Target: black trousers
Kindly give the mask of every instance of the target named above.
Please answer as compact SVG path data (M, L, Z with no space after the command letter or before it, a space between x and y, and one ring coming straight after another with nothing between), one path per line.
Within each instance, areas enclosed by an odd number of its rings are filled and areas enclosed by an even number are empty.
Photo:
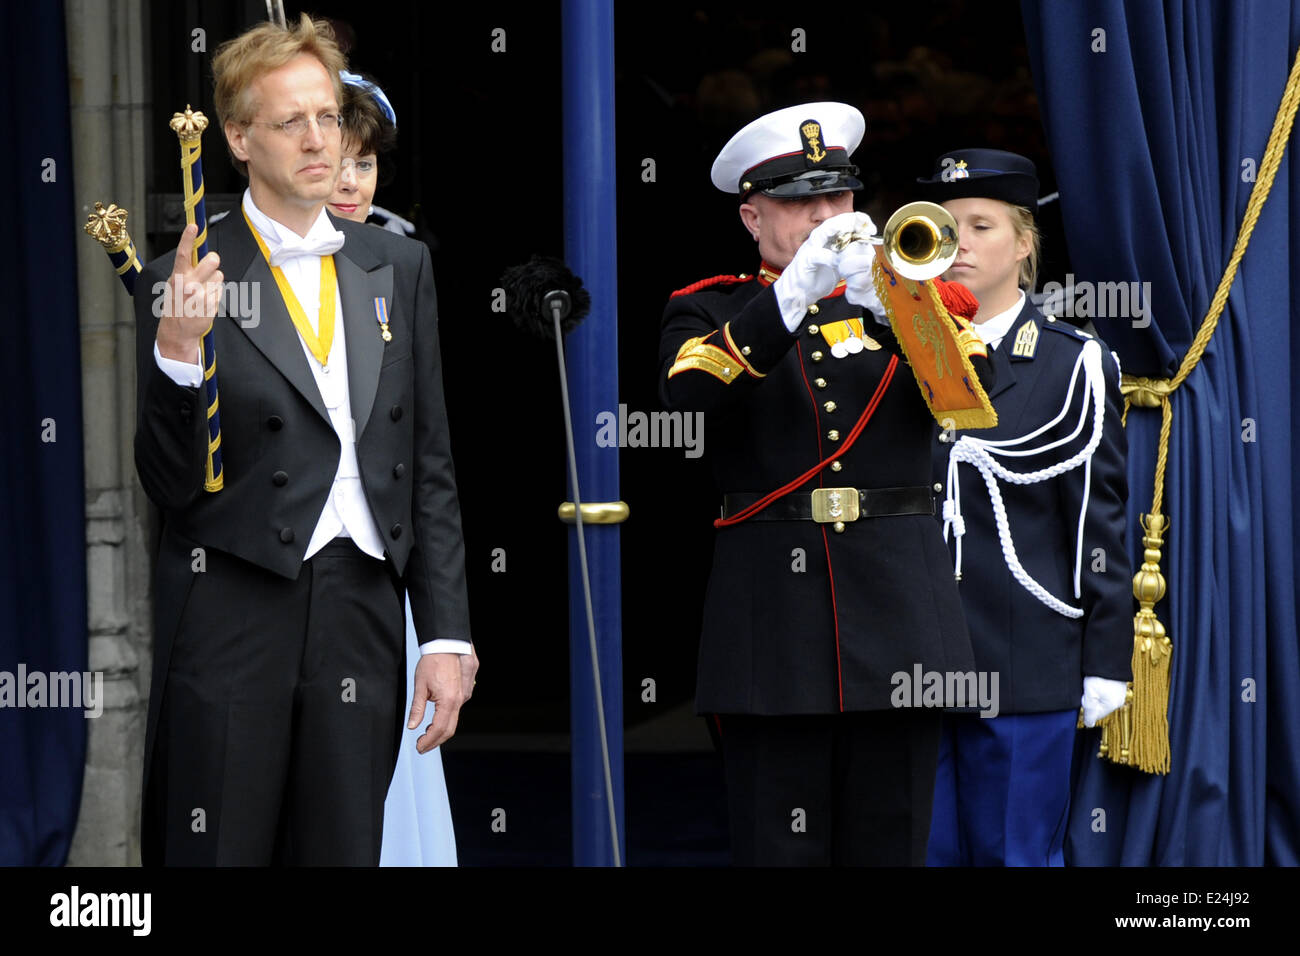
M163 835L165 865L378 865L384 803L397 756L405 705L405 622L402 586L389 562L368 557L348 539L336 539L307 561L294 582L221 552L207 551L207 571L197 573L176 634L162 699L148 805L161 819L145 822Z
M941 710L901 709L889 711L799 716L720 715L716 721L724 753L734 866L924 866L929 831L941 724Z

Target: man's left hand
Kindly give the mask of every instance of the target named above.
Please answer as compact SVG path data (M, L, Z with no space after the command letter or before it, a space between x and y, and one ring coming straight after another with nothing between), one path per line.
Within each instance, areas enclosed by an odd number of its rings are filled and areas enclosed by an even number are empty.
M468 696L463 685L463 670L462 659L471 656L451 653L435 653L422 656L417 664L414 677L414 692L407 728L414 729L422 721L427 702L435 705L432 721L416 742L418 753L425 753L439 746L455 734L460 707Z
M479 668L479 659L471 643L471 653L467 655L460 655L461 684L464 695L464 701L468 702L473 696L476 674Z

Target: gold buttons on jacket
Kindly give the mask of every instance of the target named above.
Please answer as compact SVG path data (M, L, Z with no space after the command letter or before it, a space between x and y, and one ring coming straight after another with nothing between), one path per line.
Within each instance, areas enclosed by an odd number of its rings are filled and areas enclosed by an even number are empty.
M833 401L827 401L823 406L824 410L829 413L831 413L835 411L837 407L836 403Z
M832 471L838 472L842 470L842 465L840 461L836 460L831 463L830 467Z
M747 356L751 354L751 347L747 346L743 346L741 350L742 355Z
M833 530L837 533L843 533L845 529L845 523L841 521L836 521L833 526Z
M815 304L810 305L807 310L809 314L816 315L820 312L819 306ZM814 331L811 328L810 331Z
M934 492L939 493L943 492L943 487L942 483L936 482L933 486Z
M820 351L813 351L810 356L811 360L814 362L818 362L822 361L823 357L823 353Z
M840 436L838 430L834 429L830 429L827 434L827 438L832 441L838 441Z
M827 381L823 378L818 378L813 381L817 388L822 389L827 388Z
M817 324L813 324L808 326L807 331L810 336L816 336L820 332L820 328Z

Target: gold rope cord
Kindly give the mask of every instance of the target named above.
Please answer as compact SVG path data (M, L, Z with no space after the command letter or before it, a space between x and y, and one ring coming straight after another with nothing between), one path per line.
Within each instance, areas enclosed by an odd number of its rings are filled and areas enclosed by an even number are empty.
M1151 773L1166 774L1170 768L1169 728L1167 720L1172 644L1153 608L1165 596L1167 583L1160 569L1161 548L1170 522L1161 512L1172 425L1172 396L1198 365L1213 336L1249 241L1282 159L1300 101L1300 51L1297 51L1234 248L1206 315L1174 378L1166 380L1126 375L1122 376L1125 426L1130 407L1160 408L1162 414L1151 513L1142 515L1144 559L1133 581L1133 592L1140 605L1134 621L1133 679L1125 706L1100 722L1103 732L1098 756Z

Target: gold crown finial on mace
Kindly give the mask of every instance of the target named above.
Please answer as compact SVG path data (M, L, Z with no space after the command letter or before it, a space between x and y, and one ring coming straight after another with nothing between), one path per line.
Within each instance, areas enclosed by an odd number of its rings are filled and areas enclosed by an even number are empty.
M209 124L207 117L200 111L193 111L188 104L184 113L178 112L174 113L169 123L170 128L175 131L182 143L190 144L198 141Z
M97 201L93 212L89 214L84 228L85 232L102 245L110 253L121 251L130 241L126 231L127 210L111 202L106 209L102 203Z

